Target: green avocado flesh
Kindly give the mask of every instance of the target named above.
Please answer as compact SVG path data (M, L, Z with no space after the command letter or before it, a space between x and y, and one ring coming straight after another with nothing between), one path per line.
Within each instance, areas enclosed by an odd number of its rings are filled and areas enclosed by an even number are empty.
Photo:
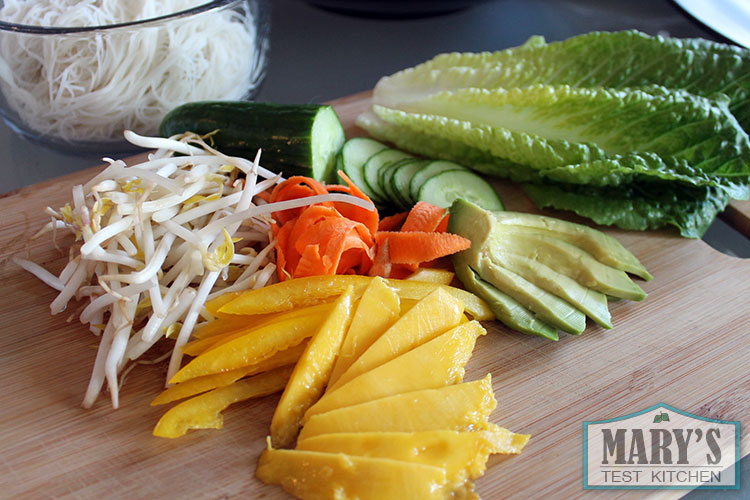
M468 238L472 243L470 248L454 255L453 261L457 276L468 289L486 300L499 320L515 330L556 339L558 329L573 334L583 333L586 315L605 329L613 327L607 303L608 297L642 301L646 296L645 292L631 280L626 271L646 277L652 277L636 258L613 238L587 227L538 215L488 211L460 198L451 205L448 231Z

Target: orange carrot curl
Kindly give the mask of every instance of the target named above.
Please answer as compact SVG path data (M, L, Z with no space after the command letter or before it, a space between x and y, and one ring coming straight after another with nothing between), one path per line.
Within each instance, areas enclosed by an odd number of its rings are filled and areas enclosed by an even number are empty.
M353 274L399 278L406 277L420 267L429 267L438 259L468 248L471 241L458 235L446 233L448 217L445 209L420 201L410 211L380 219L377 210L368 210L352 204L339 202L325 202L273 214L278 274L280 280L316 275ZM338 173L347 185L325 185L313 179L299 176L291 177L275 187L269 197L269 202L274 202L330 193L345 193L372 202L342 171Z

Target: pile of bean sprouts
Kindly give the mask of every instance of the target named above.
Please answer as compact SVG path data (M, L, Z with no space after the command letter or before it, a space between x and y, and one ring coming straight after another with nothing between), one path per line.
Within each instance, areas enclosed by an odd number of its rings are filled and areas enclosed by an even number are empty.
M72 301L83 301L77 317L101 338L83 405L91 408L106 382L114 409L119 406L120 382L124 372L158 341L173 342L166 380L170 380L182 363L182 350L195 328L214 318L205 308L206 301L229 292L262 287L276 280L271 212L328 201L348 202L373 210L373 204L348 194L336 193L266 204L258 195L284 179L260 166L260 150L254 161L224 155L210 146L205 139L189 133L171 138L145 137L126 130L125 139L137 146L155 150L144 162L130 166L121 160L105 159L109 166L85 184L73 186L72 202L61 209L45 209L52 219L38 234L70 229L77 238L69 252L69 261L58 277L27 259L15 258L16 263L60 292L50 305L52 314L62 313Z
M188 101L219 99L231 100L242 99L257 85L259 67L256 57L256 20L244 4L239 10L227 9L205 12L191 17L148 26L62 35L43 35L9 31L0 32L0 87L9 106L32 131L66 141L109 142L121 140L123 131L129 129L148 134L156 133L159 122L166 112ZM6 0L0 9L0 20L24 25L54 27L90 27L148 19L181 11L202 4L206 0Z

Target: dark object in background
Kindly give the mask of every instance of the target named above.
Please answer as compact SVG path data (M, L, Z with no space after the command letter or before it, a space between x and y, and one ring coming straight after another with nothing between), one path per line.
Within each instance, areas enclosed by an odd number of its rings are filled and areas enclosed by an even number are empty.
M375 0L307 0L310 4L323 9L332 11L342 14L361 17L390 19L405 18L419 18L440 15L458 11L488 1L488 0Z

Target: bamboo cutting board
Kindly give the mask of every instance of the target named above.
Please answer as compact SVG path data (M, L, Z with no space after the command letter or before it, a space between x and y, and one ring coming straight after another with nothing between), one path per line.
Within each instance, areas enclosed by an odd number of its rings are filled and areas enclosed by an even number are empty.
M611 305L614 330L606 331L591 324L581 337L563 335L559 343L511 332L495 321L484 323L490 334L479 339L465 379L474 380L491 372L498 405L490 420L517 432L533 434L531 441L519 457L491 457L486 475L476 483L482 498L632 498L634 491L583 491L582 421L618 418L661 402L707 418L740 421L744 430L750 425L749 331L750 261L721 255L700 240L685 240L668 231L647 233L607 230L628 247L656 278L640 284L649 295L643 303L622 301ZM149 407L149 402L162 388L166 365L140 365L130 373L121 392L121 408L113 411L105 394L90 411L80 407L93 362L97 340L77 321L66 322L65 314L51 317L48 306L56 293L9 261L10 255L25 255L58 273L66 259L48 237L28 240L45 221L44 206L58 207L69 201L71 185L86 181L100 169L96 167L0 196L0 415L0 498L288 498L280 488L265 486L253 477L278 396L271 396L233 406L225 412L224 430L194 431L176 440L157 439L150 434L165 407ZM368 105L367 93L333 102L350 136L363 134L352 125L356 115ZM535 212L533 205L511 183L495 184L509 210ZM637 492L662 498L680 497L685 491ZM746 432L740 447L744 457L750 450ZM551 215L575 220L562 213L546 212ZM748 223L740 210L737 218Z

